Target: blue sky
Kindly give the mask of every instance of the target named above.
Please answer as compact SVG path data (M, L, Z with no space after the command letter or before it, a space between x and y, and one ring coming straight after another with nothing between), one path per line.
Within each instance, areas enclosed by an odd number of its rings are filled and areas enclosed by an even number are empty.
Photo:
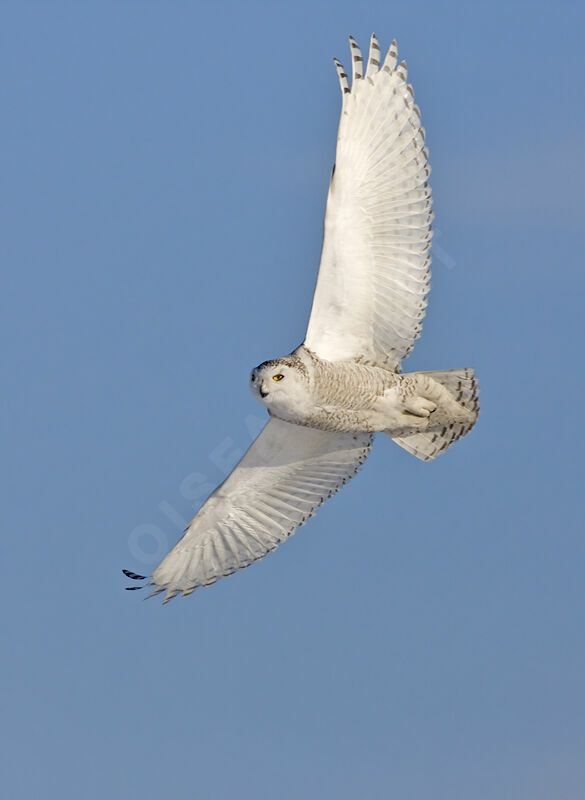
M131 2L69 3L4 2L0 9L2 334L3 398L3 697L2 786L12 800L31 798L337 798L572 800L585 796L585 547L583 531L583 183L583 6L576 2L327 2L265 3ZM332 56L348 63L348 33L365 46L373 29L386 47L394 36L407 62L430 145L437 234L431 300L422 337L405 367L412 370L474 365L481 379L482 416L473 434L429 466L381 438L360 475L274 555L213 587L165 607L123 590L122 566L148 572L234 458L249 442L265 414L247 389L250 367L294 348L304 337L319 256L324 202L333 155L340 100Z

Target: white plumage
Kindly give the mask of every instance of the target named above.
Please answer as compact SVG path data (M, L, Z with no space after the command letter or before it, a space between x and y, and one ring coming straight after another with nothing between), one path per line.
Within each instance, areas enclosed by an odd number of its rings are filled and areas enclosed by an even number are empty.
M374 364L395 369L410 351L421 330L430 278L431 194L427 181L430 172L418 107L414 104L412 88L406 83L406 66L403 61L396 69L396 46L393 42L382 68L377 69L379 49L376 37L372 36L366 78L356 79L362 69L361 55L355 41L350 38L354 68L354 80L350 93L342 66L337 62L343 100L337 147L336 164L328 195L321 265L305 345L323 358L335 361L360 357Z
M165 602L179 593L187 594L252 563L274 549L310 517L319 505L352 477L370 452L374 432L383 431L416 457L430 461L471 429L478 415L477 382L471 369L400 375L400 366L420 334L430 279L431 197L424 134L403 61L398 67L395 41L382 62L378 40L372 35L366 68L358 45L351 36L352 86L342 65L335 61L343 96L335 166L328 194L321 264L305 342L288 356L265 362L251 372L251 389L268 409L271 419L234 470L203 505L182 538L152 574L153 594L166 591ZM137 580L143 577L127 571L126 575Z
M372 442L372 434L332 434L271 418L233 472L208 500L188 528L184 537L162 562L153 576L157 588L154 593L168 589L167 600L180 589L186 595L199 585L205 586L250 564L273 550L310 517L321 504L353 476L369 452Z

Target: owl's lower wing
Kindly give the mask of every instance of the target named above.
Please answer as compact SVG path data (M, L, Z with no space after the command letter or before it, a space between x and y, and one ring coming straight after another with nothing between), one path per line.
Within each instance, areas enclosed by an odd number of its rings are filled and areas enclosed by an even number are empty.
M396 66L397 52L394 42L381 65L378 41L372 36L369 60L364 74L361 54L356 42L351 38L353 77L351 91L342 65L336 61L343 96L335 168L328 194L320 269L305 344L320 357L332 361L357 358L394 369L410 351L421 330L430 278L431 194L427 181L429 170L420 113L413 99L412 87L407 83L406 63Z
M153 595L166 591L165 602L180 593L187 596L197 587L210 585L217 580L251 564L273 550L311 516L319 506L354 475L369 453L373 438L371 434L339 434L298 426L272 417L227 479L212 494L189 525L183 537L165 558L152 575Z

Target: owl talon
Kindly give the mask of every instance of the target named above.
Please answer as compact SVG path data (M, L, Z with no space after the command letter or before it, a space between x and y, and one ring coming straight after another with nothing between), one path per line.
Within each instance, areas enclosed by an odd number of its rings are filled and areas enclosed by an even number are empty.
M405 405L406 412L419 417L429 417L437 408L437 404L430 400L421 396L419 396L409 400Z

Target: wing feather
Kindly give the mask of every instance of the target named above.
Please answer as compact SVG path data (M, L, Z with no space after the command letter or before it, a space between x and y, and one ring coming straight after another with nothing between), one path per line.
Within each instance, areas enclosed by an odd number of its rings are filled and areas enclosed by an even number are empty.
M430 280L431 192L427 182L430 173L424 130L420 124L420 112L414 101L405 62L398 65L396 43L392 43L380 69L380 47L373 34L364 78L361 53L354 39L350 38L353 74L351 91L342 65L336 60L343 96L335 168L328 195L321 263L305 344L320 357L329 360L361 359L396 370L420 334Z
M349 36L350 47L352 58L352 83L363 77L363 60L361 51L355 39L351 36Z
M372 442L371 434L339 434L302 427L272 418L225 482L211 495L190 524L182 538L152 574L153 595L166 590L165 603L180 592L186 596L199 586L206 586L225 576L249 565L273 550L311 516L321 504L354 475L369 453Z

